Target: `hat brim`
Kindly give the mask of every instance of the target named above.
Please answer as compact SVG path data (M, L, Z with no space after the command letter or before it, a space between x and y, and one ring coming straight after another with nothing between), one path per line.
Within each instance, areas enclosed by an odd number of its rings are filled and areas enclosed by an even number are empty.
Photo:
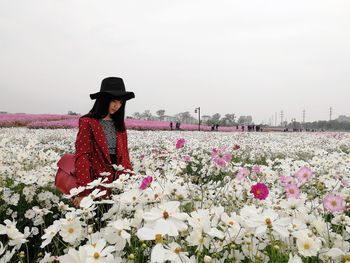
M135 96L134 92L122 91L123 92L117 91L111 91L109 92L99 92L91 94L90 93L90 98L93 100L98 98L104 94L108 94L122 99L125 100L129 100L133 98L135 98Z

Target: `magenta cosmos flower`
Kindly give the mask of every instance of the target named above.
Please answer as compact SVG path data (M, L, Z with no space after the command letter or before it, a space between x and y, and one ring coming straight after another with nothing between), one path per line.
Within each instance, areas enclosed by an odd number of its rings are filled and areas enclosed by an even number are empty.
M251 193L255 196L253 197L260 200L264 200L268 197L269 191L268 187L263 183L258 183L254 185L252 185L250 192Z
M226 151L226 147L221 147L218 149L215 148L212 150L211 157L214 163L220 167L224 167L230 162L232 158L232 154Z
M299 182L303 183L309 180L312 176L312 172L310 168L305 166L301 168L300 169L296 174L295 174L298 179Z
M183 138L179 139L178 139L176 143L176 149L180 149L180 148L184 147L185 143L185 139Z
M148 176L144 178L139 188L142 190L144 190L150 185L153 180L153 177L152 176Z
M333 213L342 212L345 208L345 202L343 197L341 196L336 195L332 194L328 194L323 200L323 204L325 209L330 212Z

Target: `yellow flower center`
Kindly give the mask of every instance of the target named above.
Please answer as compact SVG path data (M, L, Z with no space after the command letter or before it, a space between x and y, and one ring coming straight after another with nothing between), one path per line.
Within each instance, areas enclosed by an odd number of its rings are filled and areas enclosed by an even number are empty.
M306 174L305 172L303 175L304 178L307 178L308 176L307 172Z
M68 231L68 233L72 234L73 232L74 234L74 229L73 228L69 228Z
M95 260L96 259L99 259L100 255L98 252L95 252L93 256Z
M290 191L289 192L292 194L296 193L295 192L293 188L292 188L288 190Z
M234 225L234 221L232 220L230 220L229 223L230 225Z
M265 222L267 225L271 225L271 219L269 218L267 218L266 217Z
M311 246L310 245L309 243L305 243L304 245L304 249L307 250L309 250Z
M160 234L156 234L155 239L156 242L159 243L162 241L162 235Z
M175 250L175 253L178 254L182 251L181 247L177 247Z
M337 202L334 200L332 200L331 203L332 206L337 206Z

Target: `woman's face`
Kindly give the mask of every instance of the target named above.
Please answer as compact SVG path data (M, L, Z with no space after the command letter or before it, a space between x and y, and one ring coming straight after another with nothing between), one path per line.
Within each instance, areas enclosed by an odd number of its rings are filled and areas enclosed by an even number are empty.
M120 100L115 99L111 101L109 105L109 114L111 115L115 113L119 110L122 105L122 101Z

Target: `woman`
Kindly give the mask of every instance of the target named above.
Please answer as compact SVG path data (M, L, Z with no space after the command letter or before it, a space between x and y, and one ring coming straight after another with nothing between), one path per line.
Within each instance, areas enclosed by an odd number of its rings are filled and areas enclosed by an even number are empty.
M135 97L134 93L125 90L123 79L115 77L104 78L101 84L101 88L99 92L90 95L90 98L96 100L90 112L79 119L79 130L76 139L75 146L76 150L75 157L75 169L78 186L85 186L90 182L101 176L100 174L106 172L111 174L107 176L109 184L118 177L123 171L116 172L113 165L122 165L126 171L132 169L129 157L127 139L127 135L124 122L125 108L126 101ZM82 198L90 193L90 190L85 190L73 199L73 204L78 207Z

